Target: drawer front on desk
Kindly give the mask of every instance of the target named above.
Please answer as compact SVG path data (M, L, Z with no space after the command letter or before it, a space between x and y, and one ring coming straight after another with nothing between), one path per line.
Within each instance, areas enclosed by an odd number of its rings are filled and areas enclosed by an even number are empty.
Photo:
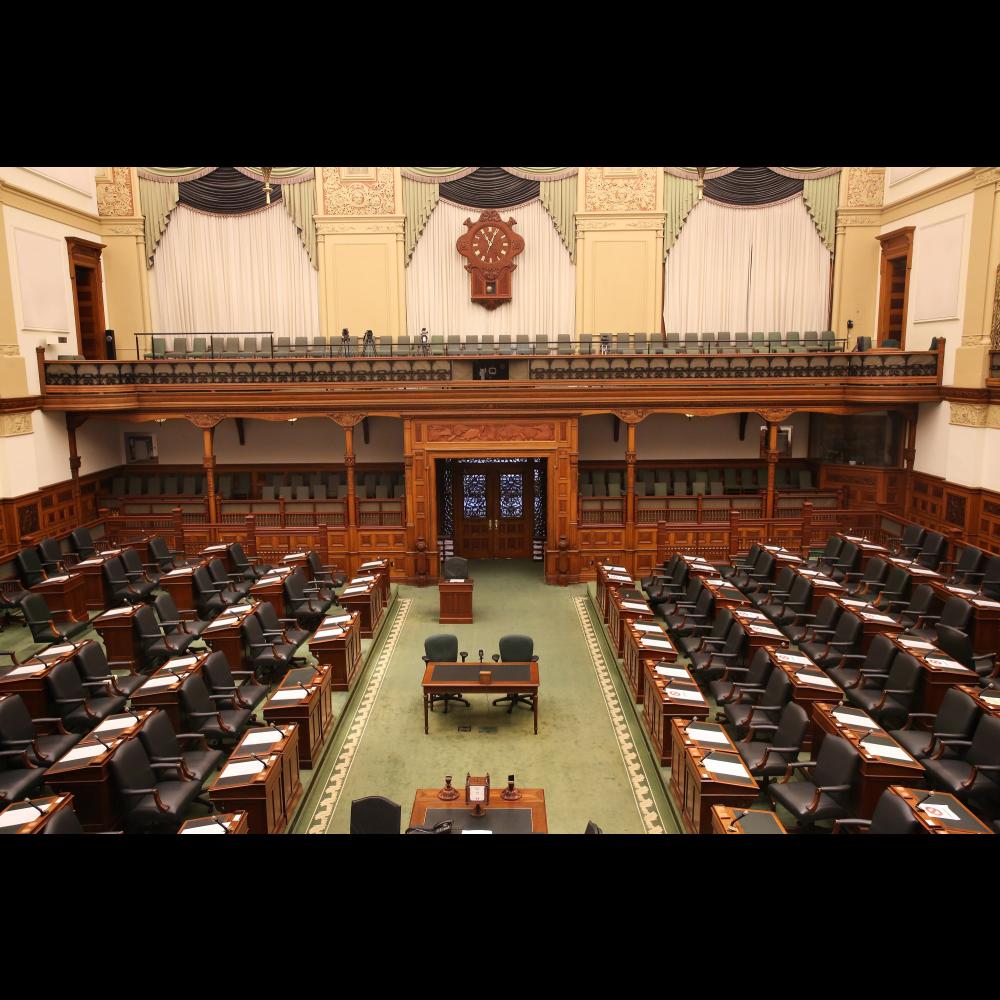
M68 792L74 795L74 807L81 824L86 832L94 832L118 829L121 825L121 806L118 795L114 790L106 767L96 768L87 768L52 776L45 781L57 793Z
M280 833L284 828L286 820L284 812L282 772L280 767L273 767L265 782L225 789L213 789L210 793L211 800L219 805L219 810L229 812L245 810L247 812L249 833L254 834Z

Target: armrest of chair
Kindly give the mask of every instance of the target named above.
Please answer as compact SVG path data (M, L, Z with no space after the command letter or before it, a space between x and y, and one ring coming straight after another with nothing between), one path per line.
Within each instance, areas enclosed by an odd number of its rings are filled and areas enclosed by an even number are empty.
M208 750L209 746L206 738L203 733L178 733L175 738L179 741L191 741L196 743L201 749Z
M121 794L132 796L138 796L151 794L159 811L162 812L170 812L169 808L163 803L158 791L159 790L155 787L140 789L120 789Z
M58 717L38 717L31 720L36 727L41 726L50 726L54 727L57 733L61 735L69 735L65 727L62 718ZM41 735L48 735L46 732Z
M966 790L972 787L979 772L996 773L1000 772L1000 764L991 765L981 764L972 764L970 774L966 781L959 786Z
M971 747L973 741L966 739L949 739L945 738L937 741L938 747L930 756L928 759L937 760L942 756L946 747Z
M213 712L188 712L190 718L216 718L222 731L232 732L236 730L226 724L220 712L217 711Z
M807 768L816 767L817 760L807 760L805 761L798 761L787 764L785 773L780 780L780 783L786 783L791 779L793 771L802 768Z
M818 808L821 796L825 792L829 793L849 791L853 787L849 784L840 784L842 785L820 786L816 787L813 799L806 811L808 813L814 812Z
M921 718L936 718L936 713L926 712L913 712L908 713L906 721L903 726L903 730L907 730L911 729L913 720ZM963 734L954 734L958 736Z
M842 829L853 827L866 830L871 826L872 821L864 819L840 819L835 821L832 832L836 834L840 833Z
M0 750L0 758L11 758L20 756L26 769L35 769L39 766L31 761L28 755L28 747L22 749Z

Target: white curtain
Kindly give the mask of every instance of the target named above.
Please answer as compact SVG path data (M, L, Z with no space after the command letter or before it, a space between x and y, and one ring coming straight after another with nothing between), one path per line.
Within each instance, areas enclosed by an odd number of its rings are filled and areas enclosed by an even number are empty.
M431 335L546 334L552 339L559 334L573 335L575 318L575 267L548 213L538 199L522 207L498 209L504 221L512 215L516 222L515 231L525 239L525 250L516 258L517 266L512 276L513 299L491 311L470 301L470 275L464 268L465 259L456 250L457 239L466 232L465 218L478 219L480 211L440 201L430 215L406 273L407 334L416 337L424 326Z
M313 336L319 334L318 272L313 269L294 225L283 205L278 202L261 211L239 216L212 216L178 204L158 248L149 274L153 331L185 333L272 332L276 336Z
M801 197L780 204L750 209L722 206L704 199L693 208L665 264L664 321L667 332L764 331L822 331L828 327L831 272L831 254L823 243Z

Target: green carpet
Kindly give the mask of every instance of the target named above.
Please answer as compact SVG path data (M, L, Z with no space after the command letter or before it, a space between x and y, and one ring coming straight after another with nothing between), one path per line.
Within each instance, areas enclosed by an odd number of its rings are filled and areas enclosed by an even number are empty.
M388 627L385 644L347 710L353 712L341 747L324 761L313 781L325 787L296 825L296 831L345 833L349 831L351 799L380 794L402 805L402 825L407 824L416 788L441 786L447 773L463 786L466 773L490 774L496 788L513 772L519 786L544 788L550 833L582 833L589 819L609 833L663 832L664 826L635 746L630 744L613 682L601 676L580 610L585 586L561 588L544 585L541 564L525 560L473 563L475 625L438 625L438 588L400 587L397 617ZM488 663L502 635L517 632L533 636L540 667L539 734L532 733L532 712L518 705L512 715L483 695L470 695L471 707L457 705L445 714L439 705L431 715L429 735L424 734L420 683L424 637L442 631L458 635L460 648L476 660L481 647Z

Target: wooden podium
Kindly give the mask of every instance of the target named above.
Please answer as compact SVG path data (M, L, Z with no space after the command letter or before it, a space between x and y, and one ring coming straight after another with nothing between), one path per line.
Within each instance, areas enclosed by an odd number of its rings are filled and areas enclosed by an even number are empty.
M56 575L29 588L31 592L41 594L45 599L50 611L66 610L78 621L88 620L86 601L86 585L83 573L73 572Z
M472 602L474 583L473 579L462 579L458 580L439 580L439 624L473 624Z

